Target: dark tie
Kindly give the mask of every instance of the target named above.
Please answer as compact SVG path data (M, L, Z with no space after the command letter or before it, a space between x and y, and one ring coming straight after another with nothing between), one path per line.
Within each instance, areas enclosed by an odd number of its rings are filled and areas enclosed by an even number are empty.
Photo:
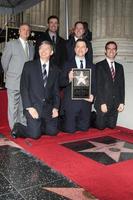
M111 68L111 73L113 81L114 81L115 74L114 65L113 67L113 62L111 62L111 66L110 70Z
M44 87L46 86L47 81L47 77L46 64L43 64L42 73L43 77Z
M80 60L80 68L83 69L83 60Z
M52 39L52 41L55 45L55 36L53 34Z
M55 41L55 36L53 35L52 37L53 49L55 51L56 42Z

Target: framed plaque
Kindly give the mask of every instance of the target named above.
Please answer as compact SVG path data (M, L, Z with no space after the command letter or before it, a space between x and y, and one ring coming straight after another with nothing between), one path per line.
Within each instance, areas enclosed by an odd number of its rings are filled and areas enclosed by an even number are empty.
M72 68L74 77L71 85L71 96L73 100L79 100L87 98L89 98L89 97L91 93L91 69L87 68L86 69L82 69Z

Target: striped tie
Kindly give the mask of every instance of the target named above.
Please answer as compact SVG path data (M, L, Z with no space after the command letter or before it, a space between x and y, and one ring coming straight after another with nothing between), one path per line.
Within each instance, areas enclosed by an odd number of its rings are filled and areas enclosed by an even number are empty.
M110 70L111 68L111 73L113 81L114 81L115 74L114 65L113 67L113 62L111 62L111 66Z
M42 74L43 76L44 88L46 85L47 81L47 77L46 64L43 64Z

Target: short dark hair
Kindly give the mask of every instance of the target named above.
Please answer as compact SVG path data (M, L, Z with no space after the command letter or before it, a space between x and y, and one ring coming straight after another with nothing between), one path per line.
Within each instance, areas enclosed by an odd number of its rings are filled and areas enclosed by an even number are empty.
M39 50L40 48L43 44L49 45L53 51L53 46L51 42L46 40L44 41L42 41L39 46Z
M105 49L106 51L109 44L114 44L116 48L117 51L117 45L115 41L108 41L105 45Z
M48 17L47 22L48 24L50 20L53 19L57 19L57 20L59 24L59 19L56 15L52 15Z
M75 43L75 44L74 48L78 42L84 42L85 43L87 48L88 48L87 45L87 44L86 40L82 39L78 39Z

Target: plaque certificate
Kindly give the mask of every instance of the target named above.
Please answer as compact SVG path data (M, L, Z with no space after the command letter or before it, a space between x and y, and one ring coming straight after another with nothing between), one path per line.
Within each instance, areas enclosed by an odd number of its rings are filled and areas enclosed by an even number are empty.
M71 96L73 100L79 100L87 98L89 98L89 97L91 93L91 69L87 68L85 69L81 69L73 68L73 73L74 77L71 85Z

